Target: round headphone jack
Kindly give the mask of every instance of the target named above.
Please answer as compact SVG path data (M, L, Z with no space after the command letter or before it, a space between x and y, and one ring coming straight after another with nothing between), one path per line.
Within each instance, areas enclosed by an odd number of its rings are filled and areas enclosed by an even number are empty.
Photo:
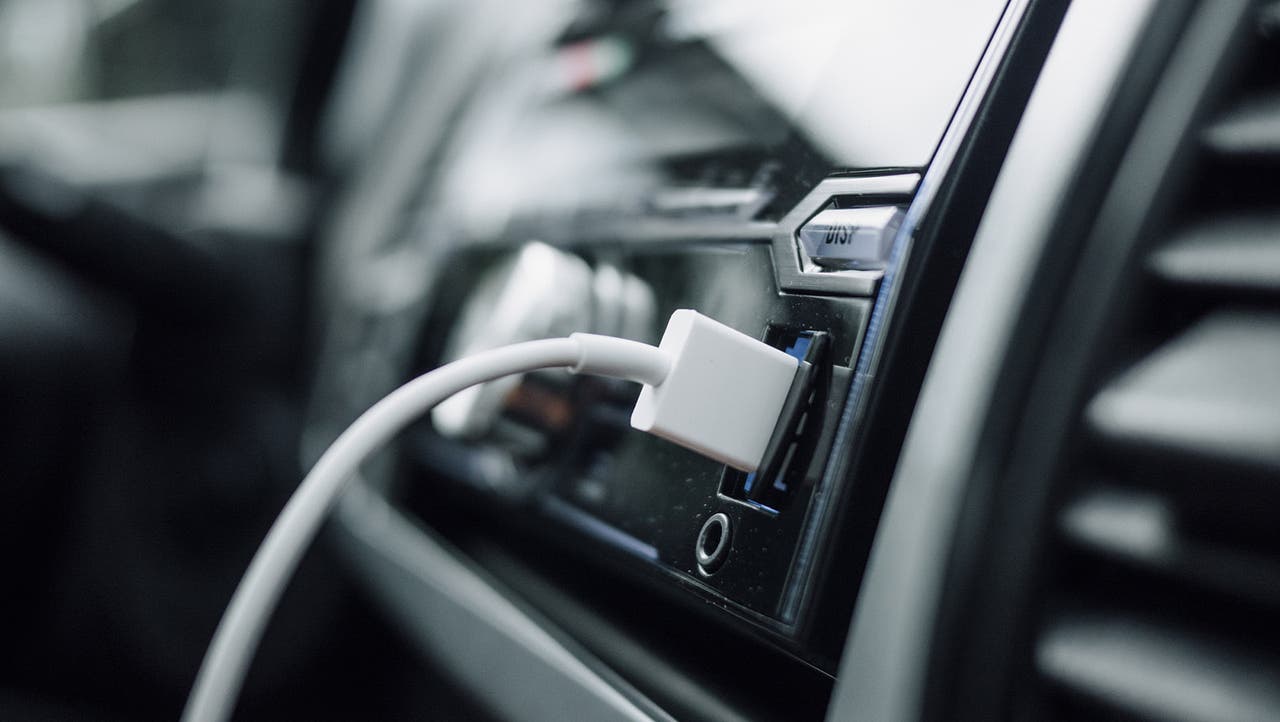
M725 513L716 513L709 517L704 523L698 535L695 545L695 555L699 570L702 574L708 576L716 572L724 564L730 549L730 521Z

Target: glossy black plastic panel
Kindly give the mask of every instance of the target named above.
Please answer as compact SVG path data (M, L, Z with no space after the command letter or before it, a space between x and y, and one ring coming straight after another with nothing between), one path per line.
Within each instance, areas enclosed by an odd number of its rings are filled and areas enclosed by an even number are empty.
M818 371L813 402L786 471L786 497L769 507L721 493L726 467L652 436L630 430L627 419L637 390L635 386L587 378L566 386L544 378L531 380L538 394L555 395L570 405L572 420L548 437L546 452L519 460L523 472L506 478L489 475L484 457L503 459L511 446L499 440L468 446L441 438L424 428L415 447L423 465L515 503L585 537L607 554L619 552L640 566L652 568L737 609L740 614L783 632L796 620L784 617L780 607L788 586L805 581L793 574L792 563L803 530L810 522L809 501L822 476L849 385L852 364L867 323L872 302L863 299L778 293L769 244L758 243L592 247L588 260L614 266L643 280L652 289L656 305L652 338L658 337L666 318L677 308L693 308L752 336L764 338L771 328L828 333L830 350ZM702 526L714 514L724 514L728 523L728 551L710 573L698 564L695 551ZM459 259L455 267L479 274L487 264Z

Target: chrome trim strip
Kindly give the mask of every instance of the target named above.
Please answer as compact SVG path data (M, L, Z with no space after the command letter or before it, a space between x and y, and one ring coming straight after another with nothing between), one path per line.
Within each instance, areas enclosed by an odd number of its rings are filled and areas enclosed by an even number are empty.
M1077 0L1068 10L1002 168L944 325L908 434L877 534L853 621L829 715L829 719L912 720L920 718L929 657L946 563L986 410L1001 390L998 372L1037 263L1044 252L1061 199L1091 143L1102 114L1155 5L1154 0L1114 3L1103 0Z
M862 296L874 295L879 282L886 272L880 270L872 271L809 272L802 269L796 238L798 229L825 206L835 196L900 196L903 203L908 203L920 184L921 175L915 172L875 176L834 177L823 180L780 220L772 238L773 262L779 288L784 291L825 293ZM905 228L909 218L902 223ZM903 238L900 230L898 238Z
M879 286L855 367L855 374L836 434L833 449L848 445L865 411L868 396L867 386L877 375L885 328L896 306L901 287L897 281L910 259L916 230L929 209L961 146L969 131L996 72L1023 17L1029 0L1013 0L1006 5L949 125L927 170L916 186L916 193L901 224ZM814 564L819 541L827 534L829 511L835 491L848 473L847 467L830 464L815 492L808 522L799 542L793 568L804 570L804 575L792 574L805 583L791 586L782 600L781 617L794 624L811 595L816 591L808 569Z

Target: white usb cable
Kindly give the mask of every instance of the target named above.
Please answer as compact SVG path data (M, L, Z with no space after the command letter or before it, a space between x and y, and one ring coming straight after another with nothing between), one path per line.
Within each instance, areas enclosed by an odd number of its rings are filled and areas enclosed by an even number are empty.
M455 361L410 381L371 407L334 441L299 485L268 533L235 592L210 644L183 714L183 722L223 722L228 719L267 622L295 568L327 514L362 462L420 416L460 390L502 377L538 369L564 367L575 373L608 376L645 384L631 424L745 471L755 471L787 396L797 367L796 358L690 310L675 311L659 347L617 338L588 334L509 345Z

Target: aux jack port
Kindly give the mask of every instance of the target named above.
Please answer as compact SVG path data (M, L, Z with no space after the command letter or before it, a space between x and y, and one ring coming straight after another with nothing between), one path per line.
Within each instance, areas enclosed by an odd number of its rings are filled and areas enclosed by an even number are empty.
M699 570L702 574L708 576L714 573L722 566L728 555L730 547L730 521L725 513L716 513L709 517L704 523L699 532L695 545L695 555Z

